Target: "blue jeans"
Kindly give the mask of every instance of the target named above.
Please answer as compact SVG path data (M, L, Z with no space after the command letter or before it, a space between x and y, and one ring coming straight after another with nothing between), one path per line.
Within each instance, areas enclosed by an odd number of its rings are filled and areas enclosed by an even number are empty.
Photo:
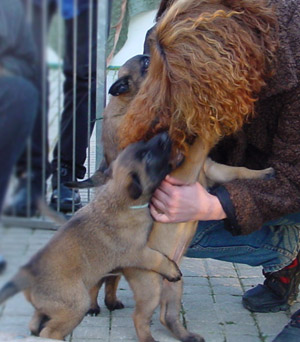
M262 228L248 235L234 236L224 228L223 221L200 221L197 228L197 231L187 251L186 256L194 258L211 258L231 262L246 264L253 266L262 266L265 272L274 272L279 270L290 264L296 257L300 249L300 212L283 217L280 219L268 222L262 226Z
M0 156L1 160L0 183L0 212L2 206L8 182L14 165L25 147L27 138L28 138L31 132L37 111L38 99L38 92L31 82L28 81L21 77L13 76L2 76L0 79Z

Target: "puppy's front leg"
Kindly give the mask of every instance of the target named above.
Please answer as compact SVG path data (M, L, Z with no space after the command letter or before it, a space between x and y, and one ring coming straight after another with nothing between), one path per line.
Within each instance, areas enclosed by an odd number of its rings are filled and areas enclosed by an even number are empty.
M127 266L144 269L156 272L160 274L170 282L180 281L182 274L177 264L166 256L161 253L146 246L145 246L140 253L135 256L133 261Z
M207 158L204 164L204 172L209 181L213 183L221 183L219 184L225 183L231 181L235 179L261 179L269 177L267 176L273 176L274 172L273 168L268 168L260 170L255 170L249 169L245 167L238 167L230 166L218 163L214 161L209 158Z

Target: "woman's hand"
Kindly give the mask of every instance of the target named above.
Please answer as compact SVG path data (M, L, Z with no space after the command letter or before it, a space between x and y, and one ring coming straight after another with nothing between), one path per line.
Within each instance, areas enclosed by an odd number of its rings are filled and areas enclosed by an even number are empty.
M217 197L210 194L198 183L194 183L188 185L168 175L155 192L152 198L150 206L150 212L155 220L164 223L171 223L201 220L201 221L212 220L220 220L226 218L226 215Z

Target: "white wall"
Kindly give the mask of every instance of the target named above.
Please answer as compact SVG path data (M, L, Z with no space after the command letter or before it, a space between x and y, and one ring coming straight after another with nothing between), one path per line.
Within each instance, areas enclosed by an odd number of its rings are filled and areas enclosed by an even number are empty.
M153 9L153 11L144 12L132 18L129 24L128 38L125 44L112 60L111 65L116 66L120 66L126 62L127 60L135 55L143 53L143 47L145 35L148 29L152 27L154 23L155 16L157 11Z

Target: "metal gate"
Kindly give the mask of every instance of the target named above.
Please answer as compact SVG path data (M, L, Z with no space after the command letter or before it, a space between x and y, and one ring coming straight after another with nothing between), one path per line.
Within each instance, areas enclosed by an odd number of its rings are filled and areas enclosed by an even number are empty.
M60 199L63 194L62 184L66 175L73 180L91 175L99 164L102 157L101 137L101 117L105 102L106 86L106 43L109 24L109 13L111 5L111 0L73 0L73 2L61 0L23 0L27 17L32 28L39 56L36 85L40 94L40 105L37 121L32 135L29 139L22 159L18 162L7 197L8 203L13 200L21 179L26 179L26 213L21 215L17 208L8 215L4 215L2 220L5 225L16 225L24 227L55 228L55 224L47 218L36 214L33 204L37 183L42 196L47 202L51 202L54 191L53 178L56 177L56 211L62 211ZM86 204L90 199L90 190L80 190L81 204ZM73 190L72 209L67 211L71 215L77 209L74 199L76 195Z

